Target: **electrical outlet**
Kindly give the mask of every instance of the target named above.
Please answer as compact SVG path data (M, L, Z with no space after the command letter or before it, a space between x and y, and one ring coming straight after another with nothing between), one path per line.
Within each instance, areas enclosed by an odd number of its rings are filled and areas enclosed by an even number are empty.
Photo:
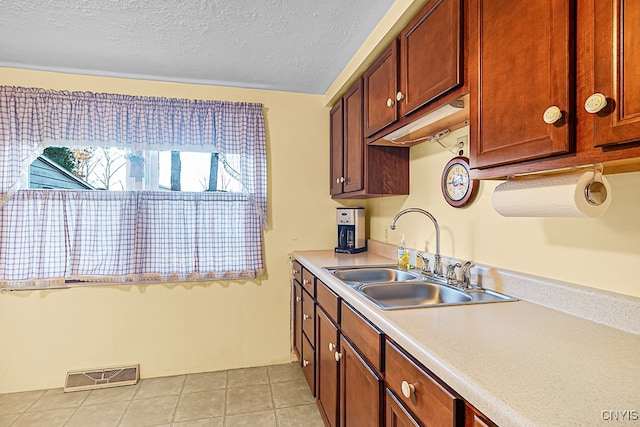
M468 135L463 135L458 137L456 141L457 141L458 153L461 156L465 156L465 154L468 158Z

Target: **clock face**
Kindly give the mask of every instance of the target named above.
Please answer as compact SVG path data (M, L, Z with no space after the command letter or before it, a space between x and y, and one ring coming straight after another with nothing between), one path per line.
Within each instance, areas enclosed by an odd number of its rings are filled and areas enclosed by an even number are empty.
M472 201L476 194L478 186L478 181L470 178L468 159L464 157L456 157L448 162L443 171L442 178L442 190L445 200L452 206L457 207L461 207L466 205Z
M458 164L454 164L446 173L446 177L445 190L450 198L455 201L462 200L468 191L470 182L469 173L464 167Z

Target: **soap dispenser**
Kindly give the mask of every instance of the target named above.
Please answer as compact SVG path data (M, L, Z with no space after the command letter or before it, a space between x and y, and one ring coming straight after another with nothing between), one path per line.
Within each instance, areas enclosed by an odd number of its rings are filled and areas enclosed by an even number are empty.
M400 243L397 249L397 268L404 270L409 270L409 259L410 255L405 245L405 237L403 234Z

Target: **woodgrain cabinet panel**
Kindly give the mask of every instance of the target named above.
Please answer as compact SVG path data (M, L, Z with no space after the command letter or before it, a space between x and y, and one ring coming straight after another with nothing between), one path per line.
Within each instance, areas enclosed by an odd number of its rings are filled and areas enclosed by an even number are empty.
M394 345L387 341L385 347L385 379L387 386L410 411L425 425L450 426L457 426L463 415L463 401L442 386L426 372L419 367L408 358Z
M400 91L401 95L396 97L401 115L405 116L440 96L462 85L463 81L463 9L460 0L439 0L429 2L426 7L402 32L399 37L400 43Z
M293 337L293 349L299 361L301 358L302 350L302 293L303 291L301 285L294 279L292 279L292 296L293 300L292 302L293 306L292 313Z
M306 336L303 335L302 344L302 357L301 364L303 373L306 380L314 396L316 396L315 381L316 364L315 361L315 351L313 347L309 341Z
M364 82L364 98L365 102L364 125L364 132L366 136L370 136L397 120L398 116L398 109L396 105L396 96L398 89L398 43L395 39L391 44L366 71L363 76Z
M339 385L339 361L336 360L335 353L338 352L339 340L339 334L337 328L322 309L318 309L316 315L317 338L316 353L317 361L316 365L317 381L317 397L318 405L326 425L329 427L334 427L338 426L338 413L339 403L338 399Z
M385 397L386 419L385 427L421 427L420 425L389 390L388 389Z
M377 371L382 372L383 368L382 363L382 359L384 337L381 332L366 320L358 313L353 310L350 306L343 303L341 310L341 327L343 335L347 336L363 356Z
M336 195L342 193L343 189L344 173L343 169L344 165L343 150L344 137L343 133L344 129L343 106L343 99L340 99L333 107L330 112L330 195Z
M471 168L484 168L567 153L572 150L574 113L573 104L575 96L574 58L573 53L575 12L570 1L559 0L519 1L470 0L470 22L473 27L470 43L470 60L473 65L470 75L471 102L470 106L471 126L471 140L475 142L475 148L470 151ZM546 110L555 105L562 115L555 123L549 124L542 120Z
M357 351L341 336L340 343L340 417L342 426L375 427L380 427L382 422L382 399L383 381L367 364L359 355Z
M326 313L331 321L335 323L339 323L340 300L338 296L321 281L316 279L317 302L318 306Z
M600 0L595 2L594 35L594 93L602 93L607 99L607 105L604 110L591 116L595 123L595 146L600 147L632 142L640 140L640 59L640 2L633 0Z

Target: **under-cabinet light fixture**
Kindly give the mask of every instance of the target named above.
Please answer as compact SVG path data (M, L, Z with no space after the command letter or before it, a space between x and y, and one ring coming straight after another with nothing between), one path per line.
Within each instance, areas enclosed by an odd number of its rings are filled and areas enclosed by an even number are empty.
M464 102L461 100L456 100L441 107L431 112L409 124L381 138L383 139L398 144L410 143L412 141L396 141L399 139L409 134L427 126L437 122L458 112L464 108Z

